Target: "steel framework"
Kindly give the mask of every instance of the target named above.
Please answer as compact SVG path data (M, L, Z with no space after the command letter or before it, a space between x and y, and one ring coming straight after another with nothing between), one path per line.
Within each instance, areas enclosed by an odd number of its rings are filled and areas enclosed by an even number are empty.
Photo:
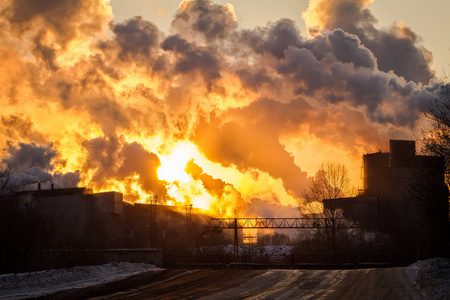
M269 228L291 229L326 228L332 227L345 228L359 228L359 224L353 220L342 218L211 218L205 228L207 230L230 229L236 229L253 228L260 229Z
M155 195L156 196L150 197L150 243L150 248L155 248L156 246L156 242L157 230L156 226L157 222L156 217L157 219L157 196Z
M189 247L191 246L192 234L192 219L191 217L193 205L191 204L187 204L189 205L185 205L186 213L186 233L185 242L187 247Z
M345 229L358 228L360 227L358 223L352 220L343 218L317 218L311 217L313 218L211 218L205 228L206 231L219 231L223 229L234 229L234 254L236 258L239 254L238 239L238 229L244 229L248 228L257 229L269 229L273 228L286 229L308 229L331 228L340 228Z

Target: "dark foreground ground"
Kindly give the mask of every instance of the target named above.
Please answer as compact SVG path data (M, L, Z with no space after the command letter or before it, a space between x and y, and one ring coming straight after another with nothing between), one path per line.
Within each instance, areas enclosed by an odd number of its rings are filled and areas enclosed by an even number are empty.
M352 270L165 270L149 278L144 282L121 288L90 299L420 299L420 295L413 285L414 270L406 267L396 268L364 269Z

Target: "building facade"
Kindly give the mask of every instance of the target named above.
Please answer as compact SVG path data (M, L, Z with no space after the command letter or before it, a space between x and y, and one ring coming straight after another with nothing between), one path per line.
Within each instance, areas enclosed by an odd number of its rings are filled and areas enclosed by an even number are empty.
M356 220L365 228L372 231L385 232L406 243L414 243L417 247L422 248L432 242L432 235L448 224L449 206L448 188L445 182L445 164L443 159L439 157L416 155L415 141L395 140L390 140L390 149L389 153L377 152L363 155L363 172L364 188L361 194L355 197L328 200L324 200L325 209L332 207L341 209L345 218Z

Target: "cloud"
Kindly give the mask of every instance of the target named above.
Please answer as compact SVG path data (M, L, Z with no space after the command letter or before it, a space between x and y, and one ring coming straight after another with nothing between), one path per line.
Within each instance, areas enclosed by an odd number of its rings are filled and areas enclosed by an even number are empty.
M198 0L194 1L183 1L180 5L173 21L172 22L172 27L181 31L183 27L200 33L205 36L208 40L218 39L222 39L224 38L237 27L236 19L234 15L234 8L230 5L222 5L214 4L208 0Z
M114 39L120 49L118 55L121 60L138 61L142 60L147 61L151 58L153 48L158 44L159 36L159 30L153 23L143 20L142 17L134 17L134 18L118 23L110 23L110 29L115 35Z
M213 178L211 175L204 173L201 167L194 163L193 158L186 164L186 172L191 175L194 180L200 180L207 191L211 194L216 196L220 198L223 194L226 183L222 180Z
M231 184L203 172L203 169L195 163L192 158L186 165L186 172L195 180L200 180L205 189L213 196L217 199L210 207L211 212L229 216L239 212L243 212L245 205L241 193Z
M353 63L357 67L364 67L374 69L377 65L376 59L372 52L368 49L361 45L361 42L358 36L351 34L349 34L339 29L337 29L328 35L328 38L332 46L333 52L337 59L343 63L349 62Z
M172 51L177 53L177 62L174 69L175 73L188 74L199 72L202 76L204 81L207 82L208 90L210 90L214 81L220 78L220 62L216 57L214 52L209 49L197 49L185 40L177 35L166 38L162 44L162 49L166 51Z
M141 145L136 142L123 146L120 155L123 159L121 164L117 171L118 178L125 178L138 173L141 184L144 190L150 193L153 193L157 195L165 195L166 189L163 183L158 180L157 171L161 163L157 155L149 152Z
M377 20L366 7L374 0L335 0L331 1L321 0L311 0L309 8L303 15L309 28L316 34L325 29L331 30L340 29L348 33L356 35L360 40L364 46L371 50L371 51L377 59L378 68L383 71L388 72L392 70L398 75L403 77L407 80L412 80L418 83L428 84L429 80L434 78L435 73L431 66L433 60L431 52L426 49L422 44L421 38L410 29L401 23L397 22L387 29L378 29L376 26Z
M262 123L252 122L254 124L248 124L245 117L239 120L223 123L218 119L213 117L210 123L200 123L195 134L194 140L206 157L213 161L218 162L227 167L233 165L244 171L254 168L264 171L268 173L275 178L281 178L287 190L292 192L299 196L305 187L306 175L294 162L294 158L288 153L280 143L278 139L276 128L270 128Z
M59 154L54 150L52 145L47 146L37 145L33 143L26 144L21 142L17 147L11 144L8 150L8 154L2 158L0 164L6 171L10 172L10 177L9 185L20 189L33 189L37 188L32 184L39 183L56 183L58 188L67 187L76 187L80 179L79 171L63 173L58 171L51 173L56 167L65 163L59 159ZM1 180L4 180L3 175Z
M95 182L95 187L102 188L111 180L116 180L131 183L136 182L143 188L141 189L149 194L162 195L166 195L166 188L163 182L160 181L157 176L157 170L160 165L160 160L156 154L146 151L142 145L135 142L131 143L127 143L116 137L100 137L85 142L84 146L88 153L86 161L83 167L84 173L93 172L93 182ZM137 197L130 189L130 197Z
M0 125L2 128L6 138L13 140L19 140L39 142L43 142L45 139L41 134L35 130L34 125L29 116L27 117L23 116L23 114L13 114L9 115L2 115L0 119Z
M9 165L18 172L22 172L33 167L37 167L42 169L51 170L53 167L51 161L57 156L57 152L50 146L41 146L34 143L29 144L21 143L16 147L11 145L8 150L8 157L2 160Z
M331 158L349 163L354 182L359 179L360 154L384 147L391 133L404 139L414 138L424 124L421 111L426 111L440 84L434 77L431 54L423 47L420 37L401 23L380 29L367 6L371 1L354 0L312 1L305 15L312 36L303 36L294 20L281 19L253 29L240 29L232 7L205 0L183 1L176 12L169 35L161 32L155 24L138 16L114 23L108 2L97 0L75 1L5 1L0 13L0 102L2 106L0 142L8 151L8 162L15 163L30 182L43 176L38 170L52 175L54 183L64 187L88 186L97 191L116 190L123 192L127 201L142 201L155 193L184 204L185 196L214 202L208 207L232 214L234 209L244 209L246 202L262 206L270 199L263 199L262 194L281 205L299 200L308 186L308 177L315 173L320 163ZM178 147L186 147L184 163L193 158L184 171L188 182L159 180L158 170Z
M285 57L284 51L291 46L302 47L303 40L295 23L289 19L282 19L273 23L269 23L267 27L263 28L259 28L252 30L243 30L240 35L240 42L247 44L257 53L269 53L280 59Z
M81 171L77 170L74 172L66 172L68 173L55 172L53 175L53 181L60 184L62 188L73 188L78 187L78 183L80 182L81 178L80 172Z

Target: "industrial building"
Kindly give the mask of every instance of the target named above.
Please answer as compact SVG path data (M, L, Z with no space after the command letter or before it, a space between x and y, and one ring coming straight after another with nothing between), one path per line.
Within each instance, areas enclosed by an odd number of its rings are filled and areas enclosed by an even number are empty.
M150 204L124 202L122 193L112 191L108 192L95 193L89 188L70 188L56 189L52 188L43 190L38 184L38 190L20 192L22 199L38 209L52 225L51 241L53 246L60 249L65 248L113 249L122 248L161 248L165 246L184 245L186 241L188 223L190 231L194 225L196 231L201 231L201 224L206 224L209 218L205 213L190 206L189 215L183 207L170 206L157 204L156 197Z
M364 188L357 197L324 200L324 209L338 209L342 210L344 217L358 221L363 227L372 231L386 232L400 239L406 240L413 239L422 244L430 243L432 232L439 230L439 226L445 226L448 221L449 205L448 190L445 181L445 162L441 157L416 155L415 142L402 140L390 140L390 149L389 153L378 152L363 155L363 174Z
M42 190L39 185L39 189L35 191L21 192L24 199L40 210L47 218L52 226L52 242L55 247L67 247L71 248L76 247L113 247L123 243L125 235L125 224L123 196L121 193L115 192L93 193L91 189L83 188L76 188L54 189Z

